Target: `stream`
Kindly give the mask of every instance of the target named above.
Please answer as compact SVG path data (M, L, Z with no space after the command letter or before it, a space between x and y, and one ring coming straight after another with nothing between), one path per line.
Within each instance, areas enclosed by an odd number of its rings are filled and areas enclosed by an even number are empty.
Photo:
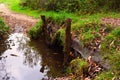
M63 63L62 56L63 58L62 53L59 53L56 51L51 50L45 46L45 45L42 40L39 40L39 42L35 41L31 41L29 37L26 35L22 33L11 33L6 40L2 40L0 46L0 76L0 80L44 80L53 78L58 77L62 75L62 61Z

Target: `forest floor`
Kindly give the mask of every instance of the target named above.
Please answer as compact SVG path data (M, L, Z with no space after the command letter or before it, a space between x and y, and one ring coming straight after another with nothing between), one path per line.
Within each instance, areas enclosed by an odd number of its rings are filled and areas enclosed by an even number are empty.
M0 4L0 15L4 20L10 27L13 32L19 32L26 33L30 28L36 24L39 20L32 17L27 16L23 14L16 13L10 10L9 9L5 4ZM120 18L113 18L109 17L105 18L104 17L99 20L103 23L101 24L107 24L115 26L120 26ZM56 80L67 80L70 78L68 77L65 77L61 78L56 78ZM91 79L87 79L85 80L89 80Z
M21 14L13 12L10 10L9 9L5 4L0 4L0 15L4 20L10 27L13 32L15 31L19 32L17 31L21 32L20 31L25 33L26 32L30 29L30 27L34 26L38 21L38 19L35 19L31 17ZM15 29L19 29L20 30L15 30Z

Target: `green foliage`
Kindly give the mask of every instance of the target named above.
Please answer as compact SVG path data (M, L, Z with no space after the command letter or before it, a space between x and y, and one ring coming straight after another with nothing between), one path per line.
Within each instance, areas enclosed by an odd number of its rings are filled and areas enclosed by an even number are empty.
M0 36L4 35L7 31L8 33L9 28L8 25L5 24L1 18L0 21Z
M119 48L120 43L119 39L120 41L120 28L118 27L114 29L109 31L109 33L104 39L101 44L101 52L103 56L104 56L107 61L109 61L110 66L110 70L107 72L103 72L99 75L97 76L95 80L104 80L104 78L107 80L112 80L114 78L116 80L120 78L119 76L120 72L119 73L120 67L119 63L120 65L119 57L120 59L120 51L119 50L120 46Z
M56 38L58 43L59 42L61 43L58 45L64 46L65 40L64 42L65 38L65 30L61 28L61 29L58 30L55 35L55 40Z
M115 37L120 38L120 27L116 28L116 29L112 31L112 33Z
M70 62L70 64L71 72L77 76L79 75L80 77L83 73L85 69L86 70L88 67L88 63L82 59L78 58L75 59Z
M103 10L112 10L110 9L115 10L119 10L120 6L119 3L120 5L120 1L118 0L109 0L111 1L105 0L104 1L98 0L33 0L35 1L31 0L22 0L22 6L25 6L29 7L33 9L37 9L53 11L58 11L62 10L70 12L76 12L80 13L79 12L84 14L87 13L91 13L89 14Z
M42 21L40 20L37 24L30 29L28 33L30 34L31 38L35 39L39 38L41 31L41 27Z
M115 76L111 73L113 72L104 72L106 71L103 72L100 74L96 76L95 80L113 80L111 79Z
M101 27L99 23L97 23L91 22L93 23L88 23L81 26L78 31L79 35L79 37L82 41L83 43L84 41L84 45L92 43L92 41L96 38L100 37L99 33L98 33L100 29L100 27Z
M112 55L108 55L110 56L110 64L112 65L111 68L111 72L113 72L115 78L116 78L120 79L120 75L119 77L120 73L120 59L119 61L120 56L120 52L116 52Z
M101 50L109 50L109 51L113 50L117 50L117 48L119 48L120 43L119 38L120 40L120 28L119 27L114 29L110 32L109 33L105 38L101 44Z

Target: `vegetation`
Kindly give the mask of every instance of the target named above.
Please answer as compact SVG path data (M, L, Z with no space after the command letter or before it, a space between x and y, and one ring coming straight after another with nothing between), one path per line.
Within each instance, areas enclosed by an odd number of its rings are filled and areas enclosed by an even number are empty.
M83 75L83 74L85 71L85 69L86 71L88 67L88 63L84 60L77 58L75 59L70 62L70 64L71 72L77 76L77 77Z
M62 10L70 12L75 12L80 13L78 12L87 13L93 13L97 11L101 12L101 11L105 10L104 11L108 10L107 11L112 9L113 10L119 10L120 7L119 4L120 3L119 0L113 0L109 1L105 0L106 1L96 0L46 0L48 1L44 0L35 0L34 2L31 0L22 0L22 6L26 7L26 6L35 10L36 9L48 10L49 12L49 10L56 11L60 11Z
M104 71L98 74L95 78L95 80L102 80L107 79L105 80L117 79L119 78L120 70L120 65L119 67L120 61L119 62L120 52L120 30L119 26L115 26L102 24L101 19L102 18L107 18L105 17L112 18L120 18L120 13L118 13L120 9L120 1L118 0L109 0L111 1L105 0L61 0L47 0L49 1L43 0L34 0L34 3L33 0L21 0L21 3L20 0L6 0L6 2L3 0L0 1L5 3L8 4L9 8L17 12L23 13L33 17L38 18L41 16L39 15L44 15L48 17L50 16L55 22L60 24L67 18L71 18L72 20L72 33L73 33L78 36L78 39L83 42L84 46L89 48L92 49L94 48L97 41L98 41L100 52L103 57L103 59L108 60L108 61L111 66L109 67L111 67L109 71ZM85 64L85 68L87 63L84 60L80 59L74 59L76 60L72 60L70 64L71 65L68 70L68 74L70 72L74 73L78 75L79 73L81 76L80 71L81 73ZM39 38L41 29L42 22L40 21L36 26L32 27L28 34L30 34L32 38L36 39ZM56 34L55 38L59 40L62 46L64 45L64 40L65 36L64 33L64 28L60 28L55 34ZM5 30L0 28L1 31L2 29L2 32L6 31L6 28ZM72 70L72 67L75 66L74 70Z
M36 25L32 27L28 33L30 34L31 38L36 39L40 36L41 28L42 22L40 20Z
M5 24L1 18L0 19L0 38L4 37L5 35L5 33L6 35L9 29L8 25Z

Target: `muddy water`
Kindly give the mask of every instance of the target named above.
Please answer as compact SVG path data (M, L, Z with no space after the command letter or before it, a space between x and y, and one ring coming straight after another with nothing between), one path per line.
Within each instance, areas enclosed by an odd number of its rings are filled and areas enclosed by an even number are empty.
M1 50L0 57L0 80L42 80L50 78L55 77L62 75L61 73L62 69L62 65L61 67L62 61L62 55L56 51L52 51L46 47L43 43L43 41L41 40L38 42L34 41L30 41L30 39L25 35L21 33L14 33L10 35L9 36L7 40L5 40L5 45L6 43L4 50L2 50L3 48L3 44L0 44L0 52Z

